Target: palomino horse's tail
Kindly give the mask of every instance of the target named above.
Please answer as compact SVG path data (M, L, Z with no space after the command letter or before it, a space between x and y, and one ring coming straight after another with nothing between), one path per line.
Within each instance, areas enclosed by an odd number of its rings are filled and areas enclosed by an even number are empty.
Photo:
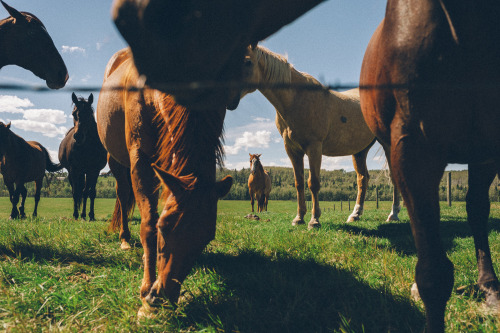
M135 197L133 191L132 184L129 172L127 177L128 183L128 194L126 202L121 201L117 195L117 198L115 204L114 212L109 225L108 230L114 232L120 230L122 222L122 206L123 204L127 215L126 218L129 219L132 217L134 210L136 202L135 201Z
M60 171L63 167L60 163L54 164L56 163L53 163L47 150L42 146L40 146L41 149L45 155L46 161L46 170L50 172L55 172Z

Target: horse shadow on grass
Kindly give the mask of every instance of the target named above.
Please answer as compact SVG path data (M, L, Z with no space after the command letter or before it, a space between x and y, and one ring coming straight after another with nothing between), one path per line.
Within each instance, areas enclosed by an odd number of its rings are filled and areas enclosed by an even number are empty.
M206 253L198 259L197 266L206 271L215 271L217 275L222 277L219 291L192 292L187 286L187 293L195 294L183 307L183 311L186 315L179 318L182 329L201 323L214 327L214 319L218 330L226 331L259 332L360 332L364 330L370 332L421 332L425 323L423 313L408 300L399 296L395 296L384 290L378 290L361 281L348 271L310 261L284 258L275 259L255 252L248 251L235 256L217 253Z
M371 237L384 238L389 240L390 244L389 248L393 248L398 252L405 255L416 255L416 250L411 230L410 223L398 222L387 222L379 225L377 229L367 228L350 224L342 224L337 229L352 233ZM456 245L455 239L459 238L465 238L472 237L471 229L466 218L446 217L440 221L440 233L444 251L453 251ZM488 233L492 231L500 232L500 219L494 218L488 219Z

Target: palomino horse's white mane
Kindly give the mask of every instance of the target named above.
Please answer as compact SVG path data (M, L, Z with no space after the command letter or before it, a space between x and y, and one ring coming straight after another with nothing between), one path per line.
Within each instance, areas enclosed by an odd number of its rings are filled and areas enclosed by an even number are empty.
M263 82L282 83L286 84L291 83L291 73L293 69L309 80L310 83L321 85L319 81L312 76L307 73L296 70L293 65L289 63L287 57L273 52L266 48L260 45L258 45L255 50L256 54L257 60L260 64L260 60L263 56L263 65L264 67L262 73L264 75Z

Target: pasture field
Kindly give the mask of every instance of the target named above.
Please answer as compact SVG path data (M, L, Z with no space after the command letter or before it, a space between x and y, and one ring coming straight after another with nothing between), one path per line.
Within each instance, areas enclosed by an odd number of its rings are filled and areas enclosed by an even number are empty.
M416 261L415 251L405 208L401 214L402 222L384 222L391 203L383 202L377 211L374 202L368 202L362 221L344 224L350 212L346 209L333 211L331 202L323 202L322 229L307 232L306 226L292 227L291 222L296 212L296 201L269 201L269 212L259 214L260 221L245 219L251 208L249 201L219 201L216 239L210 243L183 284L179 306L175 309L167 305L151 319L137 321L137 311L141 304L139 297L142 269L138 211L131 223L133 248L129 251L120 251L117 234L107 232L107 222L114 205L114 199L96 199L96 222L72 220L72 201L68 198L41 198L38 219L8 220L10 205L7 197L0 199L0 330L11 332L73 331L205 332L421 332L425 321L422 302L411 300L410 293ZM454 202L451 208L442 203L442 236L445 249L455 265L455 285L446 312L446 332L497 332L499 327L496 314L482 306L482 296L475 288L477 271L472 238L466 221L465 204ZM500 249L500 204L493 203L490 219L490 239L494 263L498 272ZM32 213L33 198L28 198L26 213Z

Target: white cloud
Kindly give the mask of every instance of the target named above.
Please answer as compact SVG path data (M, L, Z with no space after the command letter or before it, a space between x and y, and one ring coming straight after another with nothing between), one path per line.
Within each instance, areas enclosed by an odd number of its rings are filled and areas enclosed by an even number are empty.
M41 122L46 122L54 124L62 124L66 123L67 117L64 112L60 110L50 109L29 109L24 111L23 117L25 120Z
M28 99L27 98L23 99L13 95L0 95L0 112L17 113L22 113L24 112L23 108L31 107L34 106L32 102Z
M58 151L50 150L52 149L47 149L47 150L52 161L52 162L57 163L59 162L58 155Z
M84 54L86 53L85 49L77 46L69 46L63 45L62 48L62 53L79 53Z
M51 123L47 122L43 122L24 119L19 120L12 120L12 125L17 128L27 131L35 132L43 134L45 136L53 138L54 137L60 136L60 137L65 135L67 131L67 128L63 126L62 127L58 127Z
M245 131L242 136L237 138L234 145L230 146L231 145L225 145L225 152L229 155L234 155L238 154L241 149L248 150L248 148L268 148L271 140L271 131L261 130L262 131L252 132Z

